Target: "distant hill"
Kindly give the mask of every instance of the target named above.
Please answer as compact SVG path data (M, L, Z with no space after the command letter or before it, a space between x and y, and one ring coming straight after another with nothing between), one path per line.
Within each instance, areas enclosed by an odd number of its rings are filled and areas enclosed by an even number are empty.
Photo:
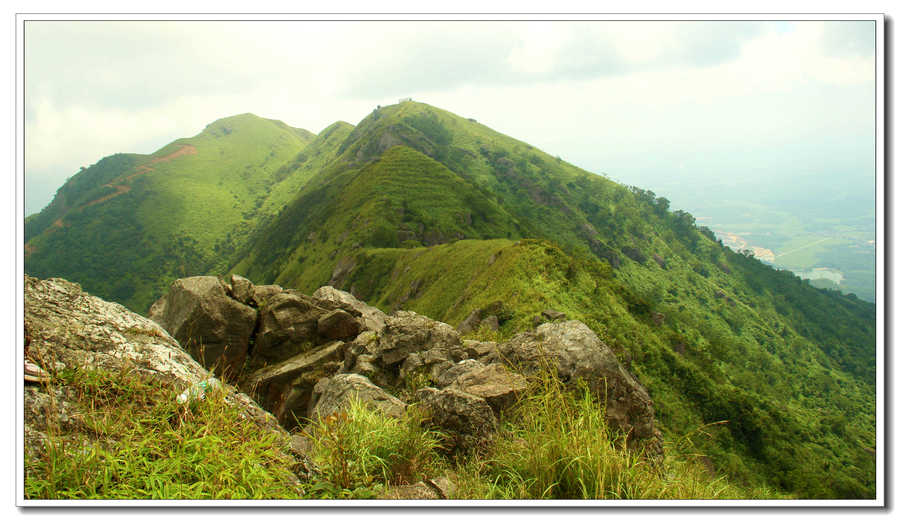
M62 276L143 313L173 279L184 275L237 273L259 284L274 283L308 292L330 283L386 310L410 309L457 326L480 309L497 316L497 330L482 326L472 337L501 339L532 326L543 311L554 310L587 323L631 368L651 392L667 443L687 443L708 456L713 469L740 481L773 486L809 498L873 497L875 490L875 306L870 303L814 287L789 272L776 270L727 248L685 211L670 211L666 198L589 173L476 122L427 105L408 101L375 110L355 126L340 122L315 135L247 114L217 121L196 137L179 140L150 156L120 155L106 158L70 179L47 208L26 223L26 272L37 277Z
M25 223L27 270L39 276L60 276L76 280L87 290L121 302L136 310L145 311L174 278L191 273L227 269L227 258L265 218L279 211L288 197L303 183L303 170L284 170L316 136L307 131L293 128L281 122L246 114L216 121L195 137L177 140L150 155L118 154L103 159L76 175L60 188L50 205Z

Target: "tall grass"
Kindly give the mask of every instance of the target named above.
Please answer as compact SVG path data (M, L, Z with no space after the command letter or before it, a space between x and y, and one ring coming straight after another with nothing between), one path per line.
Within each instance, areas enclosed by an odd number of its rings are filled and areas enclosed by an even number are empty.
M25 451L25 496L29 499L311 499L373 498L384 495L389 488L444 475L453 479L456 489L453 499L679 499L778 498L766 489L739 488L709 474L694 456L689 437L668 447L665 460L650 461L638 452L626 449L621 435L607 428L602 405L586 391L573 393L548 373L535 378L528 397L519 402L490 441L487 453L453 464L439 454L444 434L427 429L427 417L413 405L399 418L390 417L354 399L344 410L309 424L304 433L310 439L308 454L317 476L301 483L291 472L296 461L288 455L282 437L264 432L225 402L223 388L208 390L205 398L180 405L175 400L181 389L128 371L68 370L53 376L48 395L61 388L69 404L81 410L78 418L63 425L54 413L49 414L48 442L43 452Z
M371 408L354 398L343 412L338 412L316 422L305 432L311 442L311 457L319 469L321 479L331 485L326 487L320 485L317 489L332 492L334 499L349 496L344 491L411 483L423 479L440 465L441 461L437 451L441 441L440 434L422 427L424 416L413 406L399 419L385 415L379 410Z
M25 498L30 499L260 499L302 498L303 493L290 469L293 462L276 434L262 431L225 401L225 390L207 392L205 399L184 405L175 402L180 389L127 371L117 372L70 370L57 375L48 394L54 395L53 386L63 386L68 399L82 411L77 428L61 428L55 417L48 417L48 441L44 452L36 453L25 450Z
M728 484L724 479L709 476L700 465L686 458L669 456L664 460L650 460L638 451L625 449L622 435L609 429L605 420L603 406L586 390L575 393L567 391L556 377L546 374L538 377L535 390L518 405L498 435L488 456L480 460L469 461L458 469L460 499L616 499L620 500L683 499L771 498L763 491L741 489Z

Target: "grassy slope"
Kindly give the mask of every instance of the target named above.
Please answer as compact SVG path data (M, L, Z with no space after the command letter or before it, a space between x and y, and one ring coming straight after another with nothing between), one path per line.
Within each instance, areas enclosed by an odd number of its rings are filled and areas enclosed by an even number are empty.
M509 318L498 334L487 335L494 340L530 327L533 317L546 308L557 309L588 324L622 358L627 360L653 395L661 424L669 439L677 439L713 422L728 421L709 430L711 436L697 439L702 452L711 456L716 466L739 482L774 484L807 496L867 496L874 486L874 460L865 449L874 447L874 413L871 386L842 370L811 341L794 328L809 325L809 320L782 314L770 298L746 295L732 305L725 300L709 307L697 306L698 300L716 301L715 292L736 290L721 277L707 278L670 267L664 270L655 265L645 276L632 266L614 273L605 262L570 257L548 241L461 241L429 248L368 250L357 255L359 267L345 284L387 311L401 306L457 325L473 309L501 301ZM853 322L853 310L832 306L829 301L843 298L798 284L796 289L783 291L791 296L797 291L814 293L811 305L831 307L830 317ZM643 283L682 289L683 295L651 304L641 293Z
M60 276L76 281L99 296L116 300L138 311L145 311L175 277L223 270L226 257L236 250L259 223L277 212L290 192L304 181L277 174L282 165L294 157L309 143L310 135L281 123L246 114L216 121L195 137L176 141L149 156L120 155L107 158L72 178L59 192L54 202L37 217L38 224L59 219L63 227L35 225L26 247L33 250L26 259L26 271L37 276ZM93 206L82 204L116 191L101 184L126 185L129 191ZM167 158L185 147L193 147L197 152ZM126 181L128 175L144 172Z
M395 247L437 243L464 238L483 238L495 236L520 236L515 220L468 181L423 154L405 146L397 145L386 151L379 159L358 167L339 162L327 168L325 174L311 180L298 197L253 244L247 257L232 269L255 279L271 280L287 286L313 290L329 281L336 260L364 247Z
M707 423L728 420L727 426L718 427L706 447L719 468L747 480L763 479L806 496L870 496L874 491L874 461L865 449L874 447L874 307L864 303L813 289L788 273L780 273L732 252L695 227L693 217L683 212L669 212L666 201L640 189L627 188L577 168L469 120L417 103L403 103L375 111L354 129L332 159L257 239L249 255L233 269L257 280L310 290L328 282L335 267L351 266L351 275L338 284L385 309L409 308L456 325L472 310L496 300L506 302L516 317L504 326L505 334L526 327L535 312L553 306L589 323L617 352L633 359L633 368L652 389L663 425L674 435L685 434ZM540 237L561 246L515 246L503 241L456 241L456 239ZM478 206L488 218L464 217ZM602 281L609 270L615 278Z
M65 395L68 406L80 412L76 421L53 414L46 418L46 448L38 451L26 450L24 460L24 497L30 500L121 500L298 499L304 497L303 489L296 486L291 466L295 463L283 438L254 424L236 406L226 404L224 391L209 392L205 399L182 405L176 399L184 389L131 371L66 370L53 375L53 381L47 384L50 395Z

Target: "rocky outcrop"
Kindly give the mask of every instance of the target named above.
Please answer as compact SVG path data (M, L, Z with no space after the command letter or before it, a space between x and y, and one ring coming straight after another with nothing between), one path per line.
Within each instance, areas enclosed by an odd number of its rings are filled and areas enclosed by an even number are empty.
M242 381L241 386L256 396L260 403L276 417L285 427L290 428L301 425L307 414L315 385L322 378L336 374L342 365L341 361L344 344L340 342L333 342L327 345L304 352L255 372Z
M511 407L526 390L528 385L525 377L512 371L500 364L493 364L476 368L466 371L454 378L449 387L483 398L491 407L498 417L502 411Z
M238 390L226 384L228 402L259 427L283 438L285 453L293 453L297 471L308 478L315 470L305 457L309 448L292 441L287 431L343 411L355 399L392 417L401 417L409 405L392 394L402 395L431 427L444 432L442 446L450 454L459 455L486 447L498 426L498 418L528 392L527 373L550 368L564 382L574 386L581 380L605 402L609 424L626 432L629 446L641 446L651 457L661 454L661 437L653 422L653 404L647 392L587 326L577 321L559 321L566 316L546 310L542 319L556 319L503 343L461 340L457 329L408 310L386 314L333 287L322 287L311 296L273 286L256 286L240 276L228 278L196 277L175 281L168 293L154 304L148 319L84 293L79 286L59 279L43 280L25 277L25 322L30 356L52 374L68 368L89 367L112 371L131 370L185 389L210 377L209 371L192 356L203 359L208 367L225 367L241 375ZM67 391L51 382L25 389L26 450L42 450L49 425L62 432L83 430L82 413ZM444 498L447 493L427 481L395 488L398 497Z
M660 433L655 426L653 404L647 392L619 362L613 352L582 322L566 321L566 314L549 308L534 318L537 323L551 321L502 343L460 340L460 330L411 311L397 311L388 315L331 286L320 287L312 296L274 286L255 286L248 280L233 275L227 283L208 277L175 282L176 295L167 295L154 307L177 316L169 307L183 300L190 309L228 308L232 303L259 314L245 362L241 388L250 393L286 427L301 426L307 419L335 412L353 393L394 415L407 406L389 394L399 389L429 387L416 393L416 400L430 411L434 425L452 434L451 450L464 450L481 445L496 426L497 417L528 391L525 374L549 368L573 387L581 379L605 403L609 424L626 432L630 444L636 442L652 455L661 451ZM497 302L470 314L472 326L494 328L511 315ZM223 344L225 329L212 327L203 336L212 344ZM197 301L204 294L216 304ZM207 291L181 289L194 286L206 287Z
M176 280L171 286L167 294L155 302L147 315L168 331L197 360L207 368L215 368L218 374L229 373L234 376L240 371L249 349L250 338L256 323L256 310L230 296L232 289L216 277L200 276Z
M548 367L553 370L562 381L574 384L581 380L606 403L607 419L611 424L627 433L629 440L638 440L651 454L661 450L661 435L655 425L653 404L647 391L619 362L611 349L598 338L590 328L577 320L543 324L533 331L519 334L507 342L499 345L496 357L516 369L530 371L540 370Z
M26 275L24 287L25 305L25 323L30 335L29 353L48 371L57 371L67 368L88 367L117 371L126 365L141 373L155 375L185 386L207 378L207 371L180 347L179 343L156 322L133 313L121 305L105 301L83 292L79 285L60 279L41 280Z
M29 354L53 375L72 369L102 370L113 373L132 373L136 376L154 379L178 389L187 388L210 377L210 373L184 350L175 339L156 322L133 313L122 306L84 293L79 285L60 279L41 280L26 275L24 295L25 322L29 335ZM49 383L26 386L24 398L26 449L38 454L46 448L48 428L52 427L56 436L66 437L84 431L81 422L87 411L80 409L70 389L54 377ZM238 409L243 417L265 432L274 433L282 438L285 450L289 450L290 437L273 416L260 407L248 396L226 384L226 402ZM116 443L115 439L109 438L101 442ZM304 467L306 462L298 461L298 467Z
M341 309L337 309L327 313L318 319L317 324L317 331L319 336L325 339L332 340L343 340L355 338L361 330L361 326L357 320L349 313Z
M276 363L313 347L318 341L318 320L329 311L316 304L315 300L302 294L283 292L269 297L260 311L259 324L254 346L252 365L257 366L269 363Z
M412 353L423 351L430 351L437 355L444 354L450 358L457 360L464 358L464 353L458 333L450 325L432 320L426 317L410 311L398 311L387 318L385 330L379 340L376 355L385 366L397 365Z

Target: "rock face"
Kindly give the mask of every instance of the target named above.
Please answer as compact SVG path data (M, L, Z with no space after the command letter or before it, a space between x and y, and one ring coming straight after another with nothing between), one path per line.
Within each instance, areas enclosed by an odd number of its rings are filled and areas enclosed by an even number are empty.
M358 321L349 313L341 309L336 309L319 318L317 322L317 331L320 337L331 340L346 339L352 339L361 331L361 327Z
M157 323L131 312L121 305L105 301L83 292L79 285L60 279L42 280L25 276L25 322L30 334L29 352L49 371L85 366L116 371L128 363L140 372L159 375L186 386L208 377L207 371L180 347L177 341Z
M465 372L455 378L449 387L483 398L498 416L504 410L515 404L517 398L525 392L528 385L525 377L510 370L498 363L472 369Z
M648 453L661 451L661 434L655 426L653 404L646 390L618 361L614 353L584 324L575 320L543 324L533 331L522 333L498 347L498 357L514 367L527 370L537 370L546 365L555 370L562 381L575 384L577 380L582 380L598 395L606 401L608 422L628 433L629 439L637 440L646 445Z
M42 280L25 276L25 322L29 335L29 354L52 374L65 369L88 368L117 372L128 369L142 375L164 381L176 387L186 387L210 377L210 373L182 349L178 342L156 322L133 313L121 305L105 301L83 292L79 285L60 279ZM53 383L26 386L24 398L26 450L44 450L48 425L53 422L63 436L78 430L82 413L73 402L67 387ZM274 432L283 438L286 450L290 442L289 436L273 416L261 408L248 396L230 388L225 401L237 407L245 418L267 432Z
M227 373L238 374L248 353L250 338L256 323L256 310L228 295L232 290L216 277L200 276L176 280L170 287L168 293L151 306L148 316L172 334L187 351L207 368L215 368L218 374ZM241 288L246 292L250 288Z
M329 311L318 306L312 298L304 295L285 292L270 296L260 311L259 326L254 345L253 356L256 365L278 362L288 358L297 353L307 350L316 344L318 339L318 319Z
M452 358L461 359L465 356L458 333L450 326L444 323L438 322L410 311L398 311L387 318L383 337L379 338L378 349L375 353L386 367L398 364L412 353L422 351L441 352Z

